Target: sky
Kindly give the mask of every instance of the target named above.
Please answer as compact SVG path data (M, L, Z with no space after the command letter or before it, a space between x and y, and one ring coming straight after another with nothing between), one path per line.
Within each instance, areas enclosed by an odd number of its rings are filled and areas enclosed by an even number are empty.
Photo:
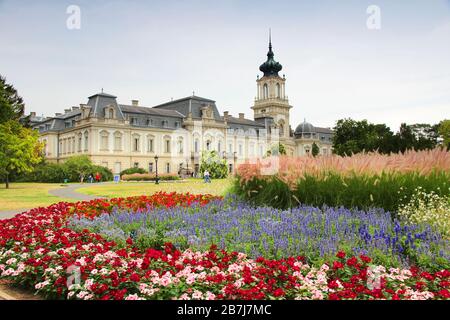
M25 101L27 114L31 111L47 116L87 101L87 97L101 91L117 95L119 103L131 103L132 99L139 100L141 105L152 106L193 94L215 100L220 112L228 111L234 116L243 111L248 119L253 117L251 108L256 94L256 77L261 74L259 67L266 59L268 48L268 29L272 29L272 40L275 59L283 65L280 75L286 74L286 90L291 106L291 125L293 129L305 119L316 126L333 127L338 119L349 118L387 124L395 132L401 123L436 123L450 116L450 0L346 0L288 1L277 0L177 1L100 1L34 1L0 0L0 74L13 84ZM69 29L66 22L71 16L66 10L71 4L80 7L80 29ZM366 13L370 4L380 8L380 29L368 29L367 22L373 13Z

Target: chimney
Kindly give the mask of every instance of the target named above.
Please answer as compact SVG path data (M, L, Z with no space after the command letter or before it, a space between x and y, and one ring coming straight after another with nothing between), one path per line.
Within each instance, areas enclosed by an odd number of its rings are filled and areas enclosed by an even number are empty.
M132 100L132 106L139 106L139 101L137 100Z
M55 116L59 116L63 114L60 113L55 113Z
M244 113L239 113L239 119L244 119Z
M36 112L30 112L30 117L36 117Z
M77 106L73 106L72 109L72 111L79 110L79 107Z
M229 112L228 111L224 111L223 116L224 114L224 120L227 121L229 116Z
M71 112L71 109L66 109L64 110L66 114L67 113Z

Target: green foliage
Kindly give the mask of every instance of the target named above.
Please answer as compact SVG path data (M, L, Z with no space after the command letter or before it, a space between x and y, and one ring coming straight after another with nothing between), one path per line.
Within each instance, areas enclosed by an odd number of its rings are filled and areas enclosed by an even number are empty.
M6 79L0 75L0 123L4 123L10 120L18 121L24 114L24 108L25 108L23 100L18 94L15 88L11 85L6 83Z
M13 174L17 174L31 172L34 166L41 161L41 154L42 146L38 141L38 133L28 128L25 128L16 121L11 120L0 125L0 175L4 178L7 189L9 186L9 177Z
M227 164L225 159L221 159L216 151L211 151L209 152L203 151L201 160L200 169L201 174L207 170L210 174L210 177L214 179L226 178L228 174L228 169Z
M267 152L266 154L267 156L271 156L286 155L287 154L286 149L284 144L279 143L277 144L273 144Z
M133 173L135 174L124 175L120 178L124 181L155 181L157 176L153 173L150 174L146 173L140 174L142 173ZM177 175L173 174L158 174L158 180L161 181L171 181L178 180L181 178Z
M121 176L124 175L139 174L145 174L148 172L145 169L141 168L136 168L132 167L134 168L129 168L122 171L120 173Z
M312 149L311 151L313 156L316 157L320 152L320 150L316 143L314 142L312 145Z
M19 181L28 182L62 183L66 178L70 182L80 182L80 175L84 174L84 179L85 183L90 173L95 176L97 172L101 174L101 181L111 181L113 178L113 174L111 170L102 166L93 165L90 159L85 156L75 156L70 158L64 163L60 164L43 162L37 165L34 171L20 176L16 179Z
M63 169L67 178L71 181L79 181L82 174L86 178L89 173L96 172L91 161L88 156L84 155L79 155L77 156L73 156L69 158L65 161L63 165Z
M367 120L357 121L350 119L340 119L336 124L334 129L333 144L334 152L339 155L349 155L364 152L378 151L381 153L397 153L412 149L417 150L423 150L435 148L437 144L439 135L438 130L439 125L419 124L408 125L404 123L400 126L399 131L395 134L384 124L371 124Z
M419 186L415 191L409 202L404 205L400 206L398 214L401 219L408 224L429 224L435 226L443 235L450 236L450 196L439 196L432 191L428 193L423 191Z
M235 180L233 191L247 200L258 205L266 205L283 209L303 204L321 207L325 205L336 207L343 206L347 208L354 208L367 209L373 207L379 207L391 212L396 212L400 206L410 201L417 187L421 187L426 192L434 192L440 196L446 196L450 194L450 173L441 171L426 176L415 173L384 173L380 175L369 176L365 175L355 175L343 176L337 173L330 172L322 178L308 174L298 180L295 187L292 191L287 184L275 177L261 180L255 179L247 183L241 183L239 177Z
M439 131L439 135L441 136L443 140L442 142L445 148L446 147L449 151L450 149L450 120L444 120L440 122L438 130Z

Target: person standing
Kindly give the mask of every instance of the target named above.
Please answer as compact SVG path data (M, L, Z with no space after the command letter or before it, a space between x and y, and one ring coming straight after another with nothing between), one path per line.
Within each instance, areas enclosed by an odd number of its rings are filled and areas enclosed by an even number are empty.
M96 182L100 182L101 178L101 176L99 172L97 172L95 176L95 178Z

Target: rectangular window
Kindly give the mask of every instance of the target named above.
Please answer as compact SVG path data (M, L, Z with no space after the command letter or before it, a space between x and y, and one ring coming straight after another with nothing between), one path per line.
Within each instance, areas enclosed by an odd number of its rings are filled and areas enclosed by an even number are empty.
M165 153L169 153L170 151L170 140L165 140Z
M149 173L152 173L153 171L153 162L150 162L149 165Z
M242 144L239 144L239 150L238 148L239 152L239 155L242 156L243 155Z
M134 144L133 148L134 146L134 151L139 151L140 147L139 149L139 138L134 138Z
M232 144L230 143L229 145L228 152L231 153L232 153Z
M134 168L138 168L139 167L139 163L137 162L134 163Z
M166 173L170 173L170 163L166 163Z
M153 148L154 142L154 140L153 139L149 139L148 142L147 151L150 152L154 152Z

